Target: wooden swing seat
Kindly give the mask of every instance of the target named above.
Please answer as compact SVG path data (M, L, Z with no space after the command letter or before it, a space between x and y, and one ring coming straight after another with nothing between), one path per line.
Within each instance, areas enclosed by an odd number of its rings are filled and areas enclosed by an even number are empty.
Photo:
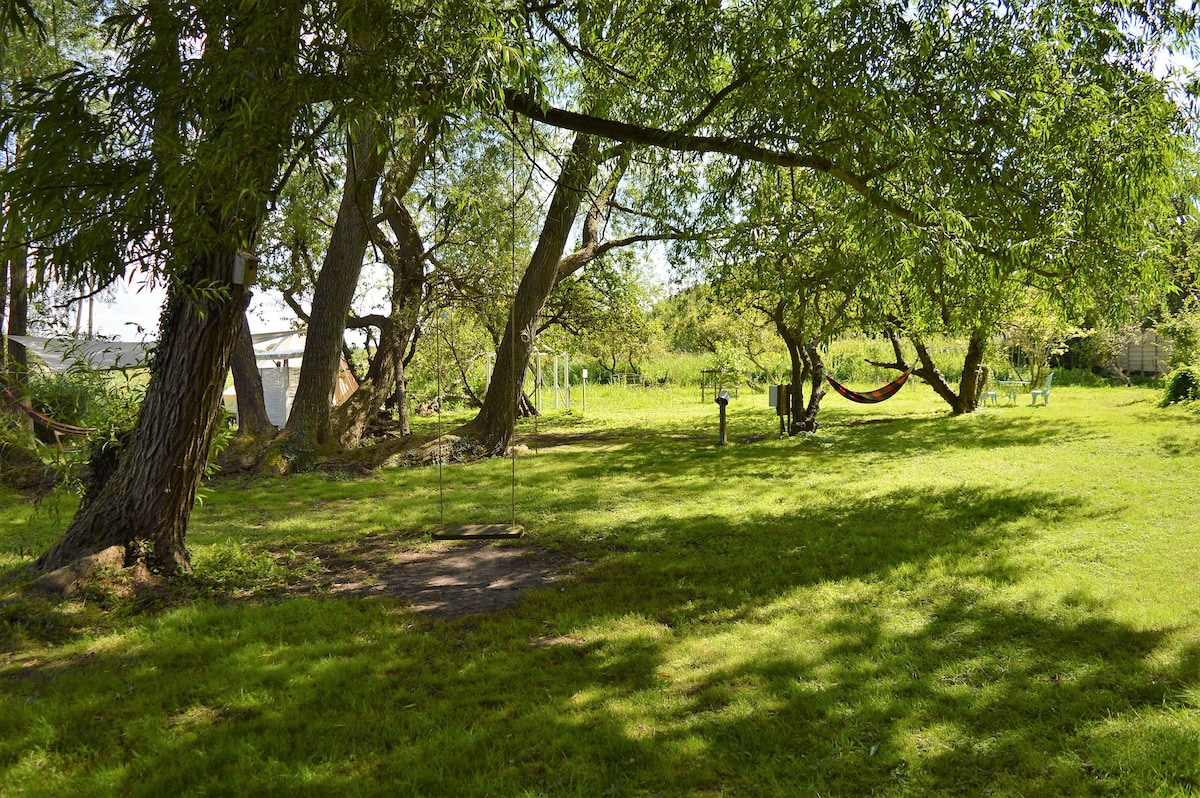
M502 539L519 538L524 534L523 526L504 523L498 524L477 524L442 526L434 528L430 533L432 538L436 540L477 539Z

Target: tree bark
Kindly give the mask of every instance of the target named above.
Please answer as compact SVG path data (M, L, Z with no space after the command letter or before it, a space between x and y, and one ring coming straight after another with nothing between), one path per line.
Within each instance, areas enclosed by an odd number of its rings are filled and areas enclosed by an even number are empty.
M301 372L292 408L284 432L291 450L312 453L336 444L332 415L332 403L341 363L342 345L347 320L370 236L370 220L385 159L379 148L380 133L373 124L366 124L349 134L347 144L347 174L339 211L314 291Z
M819 423L817 418L821 401L825 395L823 388L825 373L823 361L816 346L810 342L806 342L801 349L804 365L804 374L810 382L809 397L797 415L797 408L793 408L792 424L789 431L792 436L802 432L813 433L818 429Z
M10 257L3 233L4 226L0 223L0 345L5 347L0 353L0 375L5 373L7 351L6 314L8 307L10 262Z
M389 318L380 322L379 342L365 379L359 384L358 389L334 412L333 427L339 444L344 450L357 447L366 428L389 395L396 394L401 409L402 434L409 434L403 358L417 325L425 289L424 262L424 245L415 220L404 205L396 198L389 196L384 199L384 213L396 241L395 245L381 246L392 275Z
M406 370L416 350L416 346L421 336L420 324L414 330L405 353L400 357L396 367L397 371L393 394L385 402L385 408L395 411L402 436L411 435L411 413L407 388Z
M294 74L303 3L250 4L241 10L248 16L224 20L232 32L225 46L212 43L213 59L231 57L244 65L231 73L230 99L190 123L200 133L199 146L242 143L227 182L210 180L207 160L179 160L188 150L179 139L177 84L168 79L155 86L155 143L152 151L165 170L194 178L198 193L183 192L175 214L206 213L210 234L174 241L175 262L146 394L127 448L112 476L86 505L80 507L61 539L37 561L40 568L51 570L114 545L124 545L127 561L144 555L148 566L168 575L191 570L184 538L196 494L205 469L232 354L243 323L249 296L248 286L230 283L239 249L252 249L266 213L266 198L278 177L291 139L298 99L288 78ZM152 2L147 13L164 73L178 72L181 31L168 3ZM242 41L250 14L254 20L254 41ZM259 101L242 104L236 100L252 87Z
M248 300L248 292L243 286L231 285L226 296L191 297L178 283L171 287L145 398L131 441L115 473L90 503L79 511L60 540L38 560L38 567L51 571L76 559L119 544L126 548L128 562L143 541L149 566L165 574L191 571L184 537L216 425L225 380ZM197 261L186 284L193 285L228 280L235 252L223 251Z
M785 304L780 301L770 315L777 332L784 341L788 351L791 368L791 379L789 390L788 435L793 436L803 432L815 432L819 425L817 418L821 401L825 394L823 389L824 373L823 362L815 345L801 340L798 333L788 325L785 316ZM807 380L810 384L807 402L805 396L804 385Z
M924 342L917 336L909 336L916 350L920 366L914 367L905 362L897 333L894 328L888 330L888 336L892 344L896 359L894 363L880 363L869 361L874 365L905 371L911 369L913 374L926 381L950 407L953 415L970 413L977 409L982 388L981 377L983 357L986 351L987 331L983 328L975 329L969 336L967 351L964 358L962 377L957 392L937 366Z
M261 376L258 368L247 318L244 313L232 357L232 370L238 409L238 436L256 439L266 439L274 436L278 431L269 418L266 407Z
M598 165L597 147L589 135L577 134L557 182L538 242L517 291L497 354L490 386L479 414L461 431L476 436L487 453L504 454L514 432L518 404L522 394L522 378L527 368L535 337L537 319L560 276L560 265L569 235L577 217L585 194L596 174Z
M978 406L979 372L986 343L986 334L981 330L972 331L964 359L962 376L957 393L937 367L924 343L918 338L912 338L921 364L913 373L930 383L936 393L949 404L954 415L959 415L973 412Z

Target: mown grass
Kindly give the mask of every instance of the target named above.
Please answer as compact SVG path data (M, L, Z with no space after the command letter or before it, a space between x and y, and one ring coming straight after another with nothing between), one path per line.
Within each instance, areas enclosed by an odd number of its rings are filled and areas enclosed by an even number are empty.
M860 408L830 396L818 435L781 441L763 395L744 390L729 408L731 446L716 447L715 406L691 390L592 388L587 407L547 417L521 431L537 452L518 461L517 515L533 543L578 557L575 578L532 593L512 612L435 622L409 613L399 599L274 598L264 587L293 577L283 552L310 542L346 543L363 536L423 530L439 519L436 469L389 470L361 479L332 474L217 485L195 514L190 537L198 574L163 594L100 589L72 603L41 600L24 590L33 556L52 540L57 524L45 511L31 520L20 497L0 493L0 567L5 647L0 659L0 793L7 795L216 794L317 795L1194 795L1200 792L1200 528L1200 415L1155 407L1157 393L1143 388L1056 388L1049 408L1001 407L951 419L924 385L906 389L886 404ZM447 522L507 520L510 463L495 461L444 469Z

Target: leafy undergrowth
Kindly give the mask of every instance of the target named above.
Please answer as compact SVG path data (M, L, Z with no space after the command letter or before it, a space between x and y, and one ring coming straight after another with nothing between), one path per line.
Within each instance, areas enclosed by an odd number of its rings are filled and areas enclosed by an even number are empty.
M1153 389L1056 387L1049 407L1003 406L952 419L923 385L866 409L828 398L817 435L780 441L764 396L744 390L730 405L730 446L716 447L716 406L685 390L591 388L587 408L550 414L520 431L531 452L517 459L515 511L531 542L586 563L571 579L529 593L515 611L433 622L395 598L282 597L275 587L312 577L311 546L339 547L382 534L413 550L431 545L416 533L437 523L505 522L513 509L510 461L427 467L217 483L194 515L190 535L196 574L161 588L142 591L114 576L75 601L48 601L27 590L33 561L69 516L70 505L31 517L18 494L0 493L0 794L558 795L1193 795L1200 791L1200 536L1195 509L1200 474L1200 418L1176 408L1158 409Z

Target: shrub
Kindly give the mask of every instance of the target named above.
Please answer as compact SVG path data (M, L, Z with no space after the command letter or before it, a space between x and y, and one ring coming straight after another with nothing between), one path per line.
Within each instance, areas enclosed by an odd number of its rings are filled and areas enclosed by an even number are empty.
M1200 362L1200 309L1194 306L1161 321L1157 326L1157 331L1171 343L1170 362L1171 367L1185 367L1189 364Z
M1165 387L1160 406L1164 407L1181 402L1189 402L1200 401L1200 366L1188 366L1175 369L1164 380Z

